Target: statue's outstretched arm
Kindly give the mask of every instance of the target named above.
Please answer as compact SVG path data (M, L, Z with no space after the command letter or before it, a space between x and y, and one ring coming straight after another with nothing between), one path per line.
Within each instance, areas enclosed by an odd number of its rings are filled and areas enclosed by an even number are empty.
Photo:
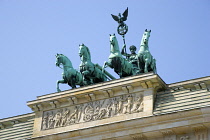
M126 53L125 50L126 45L124 44L122 49L121 54L127 57L130 55Z

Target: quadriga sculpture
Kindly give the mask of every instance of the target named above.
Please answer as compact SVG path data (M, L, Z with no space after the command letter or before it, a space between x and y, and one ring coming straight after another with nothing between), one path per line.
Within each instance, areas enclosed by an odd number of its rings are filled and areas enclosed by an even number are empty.
M83 81L82 74L78 71L74 69L71 62L65 55L61 54L57 54L56 57L56 66L60 67L61 68L60 66L62 63L63 67L63 72L62 74L63 78L62 80L58 80L57 83L57 91L60 92L61 90L59 88L59 83L63 83L62 84L66 83L73 88L76 88L76 85L82 86L83 85Z
M79 68L81 73L82 73L83 77L83 79L84 85L88 85L101 82L107 81L107 78L103 72L102 74L102 71L97 67L96 66L96 65L91 62L91 55L88 47L83 44L81 45L79 45L79 54L81 61Z
M149 50L149 48L148 43L151 31L150 29L149 31L146 29L142 37L141 43L140 45L140 49L138 53L139 62L140 72L141 73L146 73L152 71L155 73L157 73L156 68L156 61L151 54Z
M134 75L133 68L132 64L127 61L121 54L121 52L119 48L118 42L116 38L115 34L111 35L110 36L110 54L107 62L104 63L103 69L107 67L108 66L113 69L114 69L114 71L121 77L119 78L124 77Z

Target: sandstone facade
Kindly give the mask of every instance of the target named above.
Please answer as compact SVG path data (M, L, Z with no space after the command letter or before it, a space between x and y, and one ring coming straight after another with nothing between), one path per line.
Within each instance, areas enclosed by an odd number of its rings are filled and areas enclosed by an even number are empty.
M57 93L47 94L36 98L38 99L28 102L27 104L34 112L34 113L8 119L4 119L0 120L0 135L0 139L7 139L7 133L11 128L17 136L20 135L25 135L26 131L22 133L15 128L17 125L22 126L27 123L31 122L31 125L25 126L27 130L28 134L25 138L33 140L52 140L56 139L71 140L152 140L209 140L210 138L210 81L210 77L205 77L176 83L167 85L157 74L149 73L140 75L128 77L88 86ZM18 121L12 125L8 122L14 122ZM18 137L14 139L21 139Z

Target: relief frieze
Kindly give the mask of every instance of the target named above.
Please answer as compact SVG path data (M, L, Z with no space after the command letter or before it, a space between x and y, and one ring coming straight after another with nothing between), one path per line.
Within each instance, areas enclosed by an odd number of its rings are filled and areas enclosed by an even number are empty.
M42 130L52 129L60 127L63 127L75 124L87 122L104 119L119 115L143 112L144 105L143 104L143 96L141 95L134 94L130 94L128 95L122 95L117 97L101 100L91 102L73 106L68 107L54 110L48 111L43 112L42 123Z

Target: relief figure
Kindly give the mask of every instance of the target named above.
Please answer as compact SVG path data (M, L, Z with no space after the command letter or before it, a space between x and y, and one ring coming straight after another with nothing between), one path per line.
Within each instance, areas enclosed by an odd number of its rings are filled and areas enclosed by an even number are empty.
M83 105L79 105L75 107L75 110L77 110L77 112L76 119L77 117L76 122L78 123L80 121L83 109Z
M127 113L131 113L132 103L133 98L130 94L127 98L127 102L124 106L123 112L124 114Z
M112 98L110 99L109 100L107 106L106 104L107 113L107 117L111 117L112 116L113 104Z
M84 112L84 116L83 120L86 121L91 121L93 117L94 111L94 109L92 103L87 103L89 104L85 107Z
M48 128L48 113L45 114L47 115L44 115L42 123L42 129L45 130Z
M67 109L66 110L63 114L61 120L61 126L65 126L66 124L67 118L70 111Z
M117 107L117 113L122 113L123 107L123 103L125 100L124 101L123 96L120 96Z
M135 102L134 101L133 107L131 111L131 112L136 113L134 112L139 112L143 111L143 98L144 97L140 96L138 97L137 98Z
M117 97L113 98L113 117L115 114L116 116L118 112L117 111L118 101L117 103L117 98L115 98Z
M101 108L104 103L105 100L104 99L102 104L100 104L100 101L95 102L96 106L93 116L94 116L94 120L102 119L106 114L106 112L107 112L105 108L101 109L103 108Z
M55 121L54 128L59 127L61 123L61 118L62 116L61 111L59 111L55 114L54 121Z
M69 116L68 121L68 125L71 124L73 124L79 122L81 114L81 110L80 112L81 106L75 106L74 112Z
M51 129L49 128L54 128L54 124L53 126L54 122L54 118L53 111L51 111L51 113L48 118L48 128Z
M96 118L97 119L101 119L105 118L107 112L105 108L101 108L103 109L100 109L99 113Z

